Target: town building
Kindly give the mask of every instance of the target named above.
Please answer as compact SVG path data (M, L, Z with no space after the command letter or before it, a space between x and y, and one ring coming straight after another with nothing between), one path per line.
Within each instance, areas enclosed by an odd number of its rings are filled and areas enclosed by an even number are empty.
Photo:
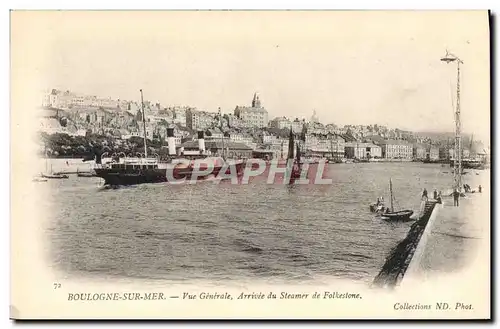
M324 129L325 127L326 132L338 134L344 133L346 133L341 131L343 130L336 125L331 123L326 125L325 125Z
M216 155L221 156L224 149L224 154L229 158L238 158L240 159L251 158L253 150L245 144L228 141L216 140L205 140L205 146L206 150L210 152L211 155L216 156ZM199 146L198 141L188 141L179 145L179 147L185 151L194 151L199 150Z
M469 158L470 156L470 150L465 148L463 148L462 151L462 158ZM451 159L455 159L455 152L454 148L450 148L452 149L449 149L449 156Z
M202 111L192 108L188 108L186 111L186 126L193 130L203 130L208 128L212 126L215 121L215 117L216 113Z
M436 161L439 160L439 148L437 147L429 146L428 149L427 153L428 155L428 159L432 161Z
M227 122L227 126L231 128L242 128L246 126L245 122L234 114L228 113L230 114L226 114L225 117Z
M173 123L178 124L182 126L187 126L187 119L186 112L188 108L186 107L174 107L172 110L173 119Z
M305 120L300 120L297 118L295 118L291 123L291 127L293 132L297 134L302 132L306 124Z
M440 147L439 150L439 159L442 160L449 160L450 158L450 154L449 152L450 148L446 146L444 147Z
M413 146L407 142L402 140L385 140L381 142L382 152L382 157L388 159L404 159L408 160L413 158Z
M288 152L289 138L287 137L276 136L276 135L264 132L263 137L263 143L264 148L272 152L273 152L273 158L278 159L284 159L288 157Z
M416 160L425 160L427 157L427 152L428 146L420 143L415 143L413 146L413 159Z
M266 109L262 107L261 102L256 92L252 101L251 107L241 106L236 106L234 111L234 115L240 119L245 122L246 125L250 127L258 127L260 128L268 126L268 113Z
M232 142L238 143L242 143L254 150L257 148L257 142L256 144L254 140L251 135L240 133L232 133L228 135L230 136L229 137Z
M308 123L307 122L306 127L307 133L316 134L325 134L330 133L335 134L335 132L334 131L330 131L322 124L318 122L314 122L312 121Z
M349 159L360 159L381 158L382 156L382 147L371 143L357 142L345 142L345 157Z
M283 116L284 117L277 117L269 121L269 127L279 129L285 129L286 127L288 130L291 126L291 121L287 118Z
M119 109L126 109L128 106L128 102L123 100L118 99L116 100L109 97L100 97L92 95L79 94L69 91L61 91L53 88L52 90L43 96L42 105L48 107L63 109L82 108L96 108Z
M304 146L306 153L315 156L320 156L338 158L343 158L345 153L345 139L339 135L333 134L327 134L307 133L305 136L305 144Z
M269 122L269 126L270 128L283 129L289 129L291 128L294 133L300 133L304 130L304 126L307 126L305 120L300 120L296 117L293 121L285 117L278 117L276 118L275 118Z

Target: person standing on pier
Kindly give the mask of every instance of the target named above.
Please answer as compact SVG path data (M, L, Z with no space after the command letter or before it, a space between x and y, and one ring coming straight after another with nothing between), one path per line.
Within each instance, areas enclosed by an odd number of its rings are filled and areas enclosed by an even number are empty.
M481 193L482 193L482 187L480 184L478 187L478 192Z
M428 201L428 193L426 189L424 187L424 189L422 193L422 199L426 201Z
M454 189L453 194L454 202L454 206L459 206L459 199L460 193L456 190L458 189Z
M434 189L433 193L433 197L436 201L438 197L438 194L437 189Z

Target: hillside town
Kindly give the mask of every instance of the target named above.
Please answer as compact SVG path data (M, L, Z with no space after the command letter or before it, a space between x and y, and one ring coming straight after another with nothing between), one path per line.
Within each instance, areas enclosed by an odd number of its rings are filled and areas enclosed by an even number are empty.
M288 138L291 130L300 142L300 146L305 157L315 158L393 161L426 161L433 162L448 161L454 157L453 133L430 134L407 131L375 124L367 125L337 125L333 123L322 123L314 110L309 118L275 117L271 119L258 93L249 98L248 104L235 105L234 109L210 111L190 106L164 106L157 102L146 101L142 102L106 98L53 89L43 92L39 114L38 139L40 154L52 157L83 157L89 154L96 145L110 152L127 154L141 152L145 127L148 145L153 153L162 154L168 148L167 129L174 127L175 146L184 150L197 147L198 131L203 131L209 149L217 153L227 150L229 157L242 158L287 158ZM472 136L462 137L462 158L472 157L487 160L489 152L486 146ZM144 108L146 123L142 123L142 104Z

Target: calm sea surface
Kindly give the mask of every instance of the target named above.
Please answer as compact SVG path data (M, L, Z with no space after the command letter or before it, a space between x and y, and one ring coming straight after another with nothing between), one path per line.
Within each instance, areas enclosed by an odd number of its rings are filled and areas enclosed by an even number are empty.
M111 190L102 189L100 178L82 178L72 175L68 180L53 180L43 184L49 188L44 203L50 210L46 223L49 245L49 256L54 267L74 276L98 276L155 279L178 281L199 280L220 281L250 279L313 280L317 277L338 277L370 282L380 269L390 249L405 236L411 223L390 223L374 217L367 207L380 195L389 201L389 177L392 181L398 208L411 208L418 214L421 192L424 187L431 193L434 188L448 189L453 181L449 166L412 163L330 164L326 176L333 179L333 185L320 185L286 186L281 184L267 185L264 179L255 179L248 185L206 182L192 185L149 184ZM475 189L475 173L471 172L465 180Z

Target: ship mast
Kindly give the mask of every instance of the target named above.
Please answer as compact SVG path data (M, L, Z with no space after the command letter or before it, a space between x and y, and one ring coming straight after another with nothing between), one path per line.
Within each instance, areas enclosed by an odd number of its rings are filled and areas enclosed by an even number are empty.
M218 109L219 123L221 134L222 151L221 155L224 161L226 161L225 153L224 140L223 123L222 119L221 108L219 107Z
M457 94L455 114L455 138L454 153L455 157L454 162L454 186L459 192L461 189L462 168L461 135L460 102L460 64L463 64L463 61L455 55L451 54L447 51L445 57L441 58L441 61L448 63L453 62L457 62Z
M332 159L336 157L335 156L333 149L333 141L330 137L330 148L332 155Z
M392 184L392 180L390 177L390 200L391 208L391 212L394 212L393 203L393 195Z
M141 97L142 119L143 123L143 127L144 133L143 131L144 142L144 146L145 158L147 158L148 157L147 152L147 139L146 126L145 115L145 111L143 99L143 93L142 89L140 89Z
M290 127L289 141L288 146L288 154L287 159L293 159L294 157L294 141L292 127L291 125Z
M469 151L469 158L472 158L472 154L473 140L474 134L472 134L470 142Z

